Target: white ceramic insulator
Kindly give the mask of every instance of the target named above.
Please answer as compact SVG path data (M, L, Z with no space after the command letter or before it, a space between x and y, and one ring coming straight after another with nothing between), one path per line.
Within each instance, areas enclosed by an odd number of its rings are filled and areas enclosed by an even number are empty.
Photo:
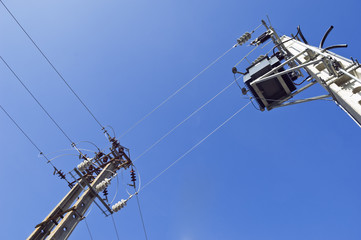
M80 170L78 171L83 171L87 169L92 163L92 162L90 158L86 159L88 160L85 160L78 165L77 168Z
M115 212L117 212L121 209L125 207L126 205L127 200L122 199L122 200L118 202L112 206L112 210Z
M110 184L110 179L106 178L103 180L103 181L96 186L96 190L99 192L100 192L107 188Z

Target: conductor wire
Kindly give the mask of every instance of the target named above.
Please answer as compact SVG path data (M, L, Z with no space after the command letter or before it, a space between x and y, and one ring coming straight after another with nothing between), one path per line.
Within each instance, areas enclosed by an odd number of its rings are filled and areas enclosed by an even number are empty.
M4 63L7 67L13 74L16 78L26 90L37 103L42 109L46 114L52 121L63 134L70 142L72 146L75 146L74 142L73 142L70 138L65 132L54 119L47 111L34 95L32 93L29 89L22 81L18 76L8 64L0 55L0 58Z
M25 132L10 114L0 105L0 107L2 110L14 124L22 133L30 142L39 152L47 161L47 163L48 163L53 167L55 172L57 173L61 173L55 166L41 150L35 143ZM64 179L69 183L67 179L65 177Z
M118 232L115 221L112 213L111 216L113 224L116 234L118 240L120 240Z
M196 144L187 151L177 159L165 169L157 175L152 179L145 184L140 190L141 191L158 178L162 175L173 166L182 159L186 156L201 144L208 138L212 135L233 118L246 107L251 103L249 101L247 104L242 107L231 116L227 119L220 125L216 128L210 133Z
M180 126L197 113L211 102L217 97L225 91L235 83L233 82L232 81L229 85L224 88L218 93L197 109L191 113L191 114L178 124L169 131L155 142L148 148L136 158L133 162L137 161L140 158L145 154L148 152L174 131Z
M145 235L145 239L148 240L148 238L146 230L144 221L143 216L141 209L139 198L138 194L136 194L136 197L139 211L142 223L143 229Z
M258 45L255 47L241 59L234 67L235 67L245 60L251 53L257 49L259 45Z
M14 124L22 133L30 142L40 153L49 163L51 163L47 157L45 156L41 150L33 141L25 132L17 123L4 108L0 105L0 107L2 110Z
M105 133L107 133L106 129L104 127L91 111L69 84L62 75L53 64L41 49L20 23L10 10L4 3L2 0L0 0L1 4L3 5L6 10L26 35L33 44L44 58L52 68L62 80L66 85L69 89L84 107L97 123L102 129ZM109 134L106 135L109 137Z
M234 46L225 52L215 60L212 62L196 75L189 81L182 86L177 90L169 96L157 106L155 108L145 115L139 120L124 132L120 137L121 138L131 131L142 122L158 109L166 103L176 95L187 86L203 73L207 70L217 62L229 52L234 48Z
M91 240L93 240L93 238L89 227L85 216L84 219L89 235Z

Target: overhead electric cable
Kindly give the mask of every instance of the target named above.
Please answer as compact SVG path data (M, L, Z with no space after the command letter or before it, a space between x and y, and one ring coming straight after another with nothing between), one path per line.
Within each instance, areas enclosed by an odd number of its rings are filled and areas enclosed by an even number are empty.
M162 106L172 98L176 95L183 89L187 86L192 82L204 72L212 66L217 62L229 52L234 48L234 46L228 50L207 66L190 80L169 96L157 106L155 108L145 115L139 120L124 132L120 137L121 138L131 131L142 122L158 109Z
M254 51L258 48L259 45L258 45L255 47L249 52L235 65L233 66L236 67L237 66L244 60Z
M0 0L0 1L4 7L14 20L17 24L22 30L33 44L44 58L57 74L63 81L69 89L84 107L97 123L102 129L106 134L107 132L103 125L100 122L91 111L79 96L73 89L54 65L45 54L38 45L28 33L9 9L4 3L2 0ZM107 133L108 136L109 138L109 136Z
M158 144L165 138L174 131L180 126L194 115L197 113L211 102L222 93L228 89L228 88L234 84L234 82L231 82L230 84L223 89L201 106L190 114L190 115L183 120L169 131L156 141L148 148L136 158L133 162L137 161L140 158L148 152Z
M118 240L120 240L118 232L115 221L112 213L111 216L113 224L116 234Z
M213 134L223 126L227 123L240 112L251 103L249 101L247 104L242 107L231 116L227 119L220 125L216 128L210 133L196 144L187 151L177 159L165 169L144 185L143 186L140 190L141 191L158 178L173 166L187 155L191 152L202 143L209 137Z
M136 197L139 211L142 223L143 229L145 235L145 239L148 240L148 238L146 230L144 221L143 216L140 205L138 194L136 194Z
M32 93L29 89L22 81L18 76L8 64L0 55L0 58L4 63L7 67L13 74L16 78L26 90L37 103L42 109L46 114L52 121L63 134L70 142L72 146L75 146L74 142L70 139L70 138L65 132L54 119L43 106L38 100Z
M66 180L69 183L68 181L60 170L55 167L55 166L44 153L35 143L25 132L10 114L0 105L0 107L2 110L14 124L22 133L30 142L39 152L47 161L54 169L54 174L57 173L61 178Z
M39 152L48 162L50 162L49 160L44 154L41 150L34 142L25 132L18 124L2 106L0 104L0 107L2 110L14 124L22 133L30 142Z
M89 227L87 221L85 217L84 219L89 235L91 240L93 240L93 238Z

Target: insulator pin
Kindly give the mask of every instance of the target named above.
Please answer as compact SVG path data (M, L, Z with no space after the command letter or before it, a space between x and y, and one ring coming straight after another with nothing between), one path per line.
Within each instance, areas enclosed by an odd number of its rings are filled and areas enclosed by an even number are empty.
M77 167L81 172L87 169L92 163L91 159L89 158L87 158L87 159L80 163Z
M122 199L122 200L118 202L112 206L112 210L115 212L119 212L118 211L126 206L127 200Z
M95 187L97 192L100 192L106 189L110 184L110 179L106 178L104 180Z

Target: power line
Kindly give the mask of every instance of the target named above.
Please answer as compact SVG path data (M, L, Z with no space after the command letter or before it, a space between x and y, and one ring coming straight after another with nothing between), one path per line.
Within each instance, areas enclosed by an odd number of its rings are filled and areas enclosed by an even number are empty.
M93 240L93 238L89 227L87 221L85 217L84 219L89 235L91 240Z
M254 51L258 48L258 45L255 47L241 59L234 67L235 67L241 63L243 61Z
M120 240L118 232L115 221L112 213L111 216L114 227L116 234L118 240Z
M177 90L169 96L157 106L155 108L145 115L139 120L124 132L120 137L121 138L131 131L142 122L147 118L154 112L162 106L172 98L176 95L183 89L192 82L204 72L212 66L228 53L230 51L235 47L232 47L221 55L215 60L207 66L189 81L182 86Z
M145 236L145 239L148 240L148 238L146 230L144 221L143 216L140 205L138 194L136 194L136 197L139 211L141 219L144 232Z
M240 112L251 103L249 102L237 111L231 116L227 119L220 125L216 128L210 133L196 144L187 151L177 159L165 169L157 175L152 179L145 184L139 191L141 191L150 184L158 178L168 170L174 165L182 159L191 152L202 143L209 137L213 134L223 126L227 123Z
M47 111L34 95L32 93L29 89L22 81L18 76L8 64L0 55L0 58L4 63L7 67L13 74L16 78L26 90L37 103L42 109L46 114L52 121L63 134L70 142L72 146L75 145L73 141L70 138L65 132L54 119Z
M140 158L148 152L158 144L165 138L174 131L180 126L194 115L197 113L206 106L217 97L235 83L233 82L232 81L229 85L224 88L218 93L197 109L191 113L191 114L178 124L165 134L155 142L148 148L136 158L133 162L137 161Z
M49 161L49 159L45 156L41 150L34 142L25 132L18 124L2 106L0 104L0 107L2 110L14 124L22 133L30 142L39 152L40 154L44 156L45 159Z
M33 39L24 28L13 14L7 7L2 0L0 0L0 1L4 7L14 20L17 24L22 30L33 44L57 74L63 81L69 89L75 96L80 102L88 112L103 130L107 133L107 132L104 127L100 122L90 110L87 106L78 95L72 88L65 79L62 75L53 64L40 48Z
M69 184L70 184L63 173L61 172L63 171L58 170L55 166L43 152L35 143L25 132L10 114L0 105L0 107L2 110L14 124L22 133L30 142L39 152L47 161L54 169L54 175L56 172L61 179L65 179L68 183Z

